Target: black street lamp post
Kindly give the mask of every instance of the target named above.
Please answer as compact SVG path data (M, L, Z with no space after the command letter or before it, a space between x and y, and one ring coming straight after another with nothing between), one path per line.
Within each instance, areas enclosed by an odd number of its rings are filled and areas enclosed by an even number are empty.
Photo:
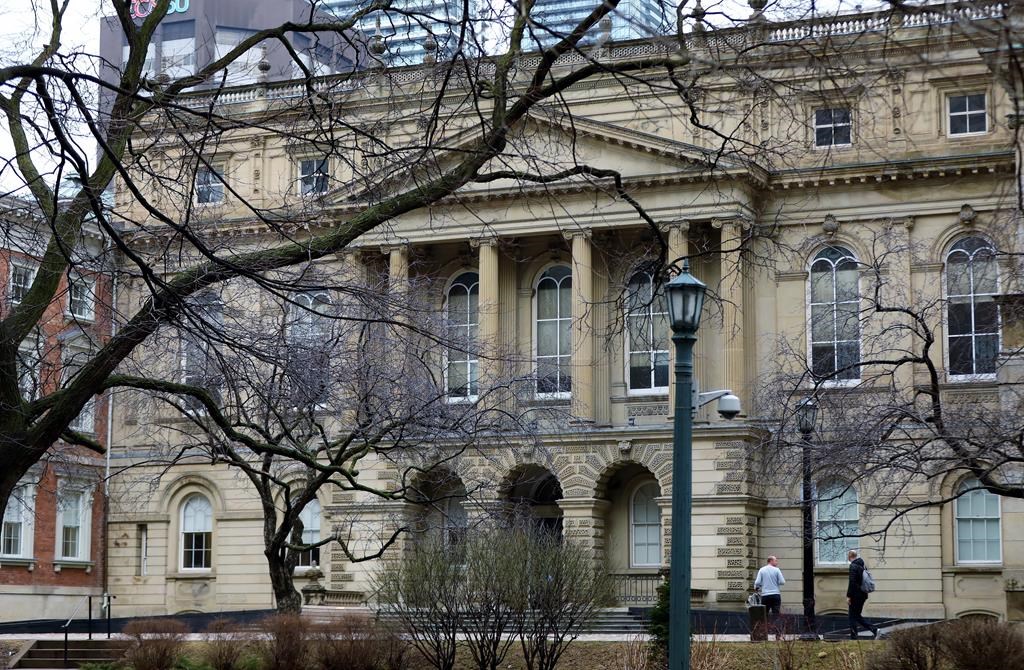
M706 286L690 274L688 262L684 261L682 271L666 285L669 317L675 348L675 392L673 450L672 532L671 539L669 670L690 670L691 598L691 550L693 391L693 351L705 296Z
M812 500L813 496L810 459L811 437L816 425L818 406L815 398L807 397L800 402L796 409L797 426L802 438L802 529L803 545L802 568L803 602L805 630L800 639L818 640L815 609L814 564L814 536Z

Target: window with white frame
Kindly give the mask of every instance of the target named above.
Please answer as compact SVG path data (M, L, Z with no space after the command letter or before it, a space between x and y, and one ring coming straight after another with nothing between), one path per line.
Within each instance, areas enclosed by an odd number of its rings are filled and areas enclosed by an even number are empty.
M332 304L330 294L324 290L293 295L289 304L287 376L290 399L298 407L318 406L326 403L330 390L330 343L331 333L330 312Z
M981 93L951 95L947 97L948 113L948 129L949 135L960 135L979 134L987 132L986 94Z
M208 498L200 494L192 494L185 499L181 509L181 528L180 532L181 546L181 569L186 570L209 570L212 566L212 537L213 515L212 506Z
M195 179L195 196L197 204L217 204L224 201L224 183L223 170L219 165L202 164L197 167Z
M815 142L815 147L847 146L852 143L852 131L851 114L849 108L822 108L814 110Z
M329 159L325 157L317 159L303 159L299 161L299 183L301 195L318 195L326 193L329 187Z
M446 546L454 547L460 545L465 539L469 525L468 514L461 500L453 496L444 501L443 510L444 517L443 522L443 541Z
M57 499L57 545L56 554L58 559L70 561L87 561L89 557L89 533L91 518L91 497L86 489L71 483L59 483Z
M669 332L666 301L662 286L650 272L640 271L633 275L627 284L626 310L628 369L628 383L630 392L667 391L669 383Z
M317 499L312 499L301 511L299 517L303 524L302 543L308 545L320 541L321 523L321 505ZM316 547L300 553L297 563L297 567L312 567L320 564L320 548Z
M40 395L40 379L39 372L42 361L42 357L37 346L30 343L20 346L17 353L16 368L18 379L18 387L23 398L30 401L37 399Z
M73 380L80 370L91 357L91 350L85 345L72 343L65 345L62 358L62 370L61 375L62 387L66 387ZM68 426L75 431L86 433L95 433L96 400L94 395L87 401L78 415Z
M183 384L202 388L209 392L215 401L219 401L220 395L221 376L216 352L210 338L215 336L223 325L223 306L218 297L210 294L205 294L197 297L194 307L196 322L204 324L212 330L208 333L202 333L192 330L183 334L180 364ZM201 402L191 396L186 396L182 401L189 410L200 412L205 410Z
M0 557L13 558L32 558L32 550L34 510L34 486L24 484L16 487L9 498L0 529Z
M630 508L631 564L635 567L652 567L661 565L661 526L660 509L656 501L659 491L657 484L652 482L638 487L632 497Z
M811 266L810 277L810 299L809 326L812 372L818 378L832 381L845 380L855 380L860 378L860 321L859 265L854 255L844 247L832 246L818 252Z
M149 548L149 541L148 524L137 524L137 567L136 572L137 576L144 576L148 575Z
M816 515L817 558L818 564L844 564L847 560L847 554L850 549L856 549L859 544L859 510L857 493L854 487L843 483L834 482L819 487L815 509Z
M998 292L998 270L994 247L981 237L968 237L955 242L946 257L946 268L948 369L951 376L990 375L995 373L1000 337L999 311L995 299Z
M446 311L447 336L445 380L447 397L453 400L471 400L478 395L478 357L476 352L479 324L479 275L475 272L465 272L456 277L448 288L445 307Z
M957 563L998 563L1002 561L1001 544L1001 521L999 497L982 488L979 480L972 478L963 482L958 489L959 496L955 502L955 523Z
M35 278L37 270L37 266L33 263L17 260L12 260L10 264L10 276L8 296L12 304L20 304L28 292Z
M95 279L76 273L68 273L68 313L77 319L89 321L94 320L95 304Z
M536 327L536 390L539 395L568 395L571 391L571 360L572 344L571 333L572 311L572 277L569 266L559 265L547 269L541 276L537 284L535 301Z

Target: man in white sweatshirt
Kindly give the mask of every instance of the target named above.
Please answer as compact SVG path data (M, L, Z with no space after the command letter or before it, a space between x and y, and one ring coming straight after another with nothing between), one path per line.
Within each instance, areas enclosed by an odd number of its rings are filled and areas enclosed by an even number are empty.
M778 566L778 560L776 556L769 556L766 564L758 572L754 584L755 589L761 596L762 603L766 608L766 613L770 618L774 612L777 617L781 612L781 586L785 584L785 579L782 572Z

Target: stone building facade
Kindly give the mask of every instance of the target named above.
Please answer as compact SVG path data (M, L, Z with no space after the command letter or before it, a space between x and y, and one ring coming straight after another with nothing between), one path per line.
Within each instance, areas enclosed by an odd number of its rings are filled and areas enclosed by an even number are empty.
M767 97L724 65L703 80L700 92L716 128L731 128L754 155L715 154L719 138L709 129L692 126L678 95L633 87L600 76L564 92L568 114L533 114L522 129L523 155L542 156L553 165L585 164L615 170L657 224L670 260L686 257L718 298L700 330L695 365L701 390L730 389L741 398L745 412L729 421L708 408L698 413L694 434L693 583L697 607L741 608L756 570L768 554L778 555L789 579L785 604L799 603L800 509L796 468L763 478L753 449L774 426L759 391L787 345L815 369L833 372L861 348L861 331L845 337L837 320L828 334L812 326L811 312L824 304L834 315L859 297L840 299L842 282L867 283L848 263L878 257L881 245L906 250L889 259L887 276L920 300L947 300L950 264L985 247L1012 248L1017 168L1009 95L974 41L955 22L859 15L819 26L759 24L752 28L771 48L823 34L845 45L856 72L822 78L799 62L764 61L756 74L790 92ZM423 278L429 299L442 312L460 289L476 295L479 341L512 355L504 365L536 383L525 407L556 408L566 420L540 423L528 441L464 454L453 468L463 483L488 483L448 516L466 520L499 501L532 500L535 515L586 547L616 576L621 604L647 604L669 557L672 437L668 336L657 300L636 306L620 298L628 288L656 290L647 263L658 253L658 236L622 197L583 180L554 186L474 185L427 211L412 212L316 267L334 274L380 270L394 286ZM262 515L243 478L220 466L197 463L158 473L136 468L122 477L109 519L110 584L122 612L149 614L270 607L272 600L259 543ZM919 511L883 545L865 539L860 546L880 586L871 601L871 614L938 618L982 614L1016 620L1022 616L1014 588L1024 580L1024 510L1019 501L984 496ZM208 212L211 228L245 246L261 243L242 203L294 203L304 149L261 131L242 130L222 137L214 159L231 187ZM945 332L936 346L949 391L977 403L997 398L1001 382L996 353L1012 361L1016 345L980 319L966 332ZM419 513L415 506L345 492L318 500L320 529L347 527L366 542ZM414 101L431 70L413 68L365 75L391 78L386 86L373 80L347 100L347 113L373 127L385 90L392 105ZM373 564L348 564L341 552L323 549L320 563L333 602L368 599ZM834 557L848 545L819 541L816 574L818 612L845 611L846 567ZM225 112L250 119L290 104L291 89L282 85L255 96L241 89L222 98ZM160 440L138 437L139 416L115 408L114 463L129 464ZM350 213L350 168L338 160L323 198L324 227ZM841 500L839 521L864 530L877 522L854 491ZM998 261L995 290L978 285L965 294L976 304L1012 291L1008 261ZM641 57L664 47L654 43L626 43L607 48L607 59ZM1002 20L1004 5L984 2L964 21ZM135 241L140 252L159 254L164 241L143 234ZM715 41L694 35L695 53L712 57ZM422 130L406 118L386 131L411 136ZM192 553L197 532L210 547L197 568ZM374 481L394 476L379 462L361 473ZM549 322L561 327L562 348L545 339ZM811 284L831 281L832 297L822 300ZM648 338L630 334L630 318L655 334ZM121 192L118 204L130 211L133 203ZM479 377L487 377L489 362L479 360ZM133 487L150 482L146 496Z

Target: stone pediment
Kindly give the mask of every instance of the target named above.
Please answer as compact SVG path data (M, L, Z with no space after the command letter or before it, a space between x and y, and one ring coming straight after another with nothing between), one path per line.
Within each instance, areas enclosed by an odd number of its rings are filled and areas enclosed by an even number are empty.
M506 151L481 169L479 173L498 177L484 182L469 183L460 189L459 194L478 196L489 193L550 188L560 186L579 187L602 178L603 171L615 171L624 181L637 180L645 181L681 177L693 180L709 177L712 171L735 170L746 172L746 166L725 162L708 149L618 125L582 117L574 117L554 120L532 114L510 136ZM382 165L379 170L380 179L368 179L343 186L328 195L328 202L338 205L371 199L366 186L371 185L378 197L383 192L396 193L418 184L423 185L466 156L480 137L479 127L455 133L439 142L435 151L424 153L411 169L404 165ZM580 166L592 167L598 174L565 175L555 182L546 182L542 179Z

